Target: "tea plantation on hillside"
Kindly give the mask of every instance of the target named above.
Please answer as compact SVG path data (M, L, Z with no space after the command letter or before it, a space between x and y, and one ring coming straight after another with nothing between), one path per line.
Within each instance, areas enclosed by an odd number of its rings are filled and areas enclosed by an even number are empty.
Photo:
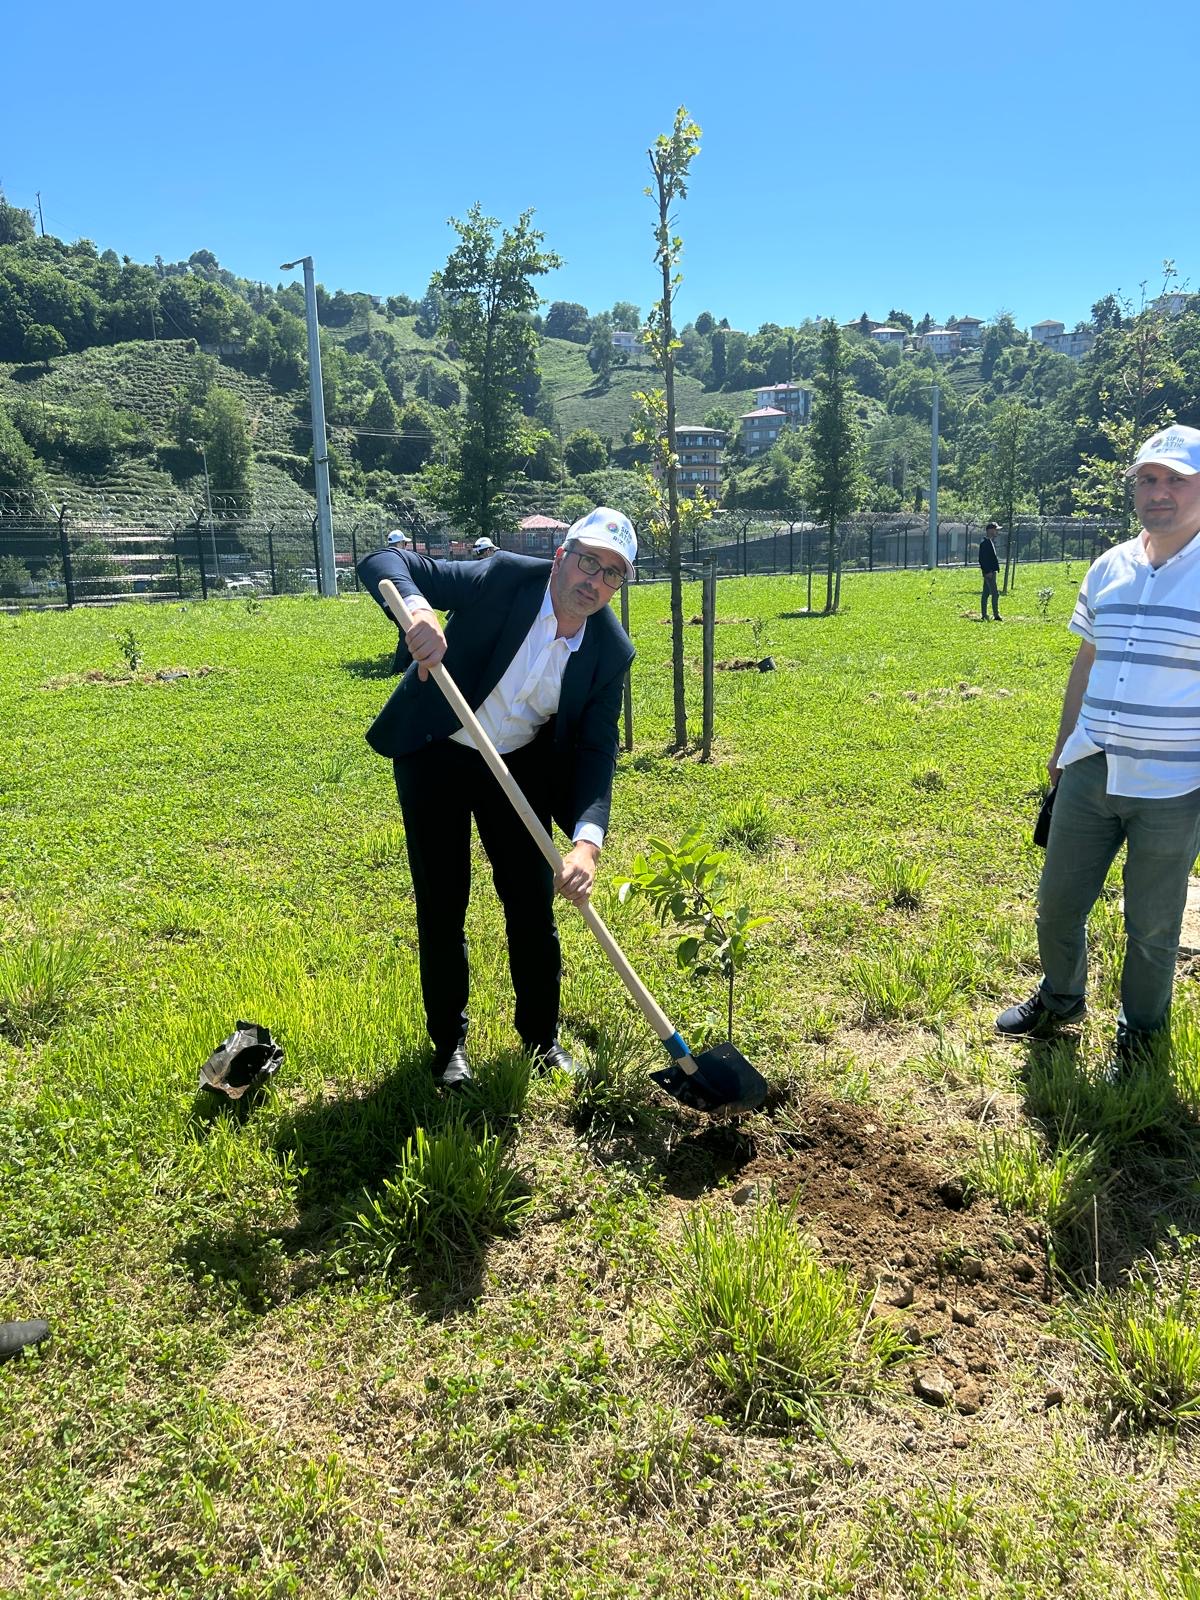
M972 572L849 576L839 617L807 617L802 579L721 580L718 662L772 656L776 671L719 671L715 760L671 756L668 590L634 588L634 750L621 756L596 904L650 987L693 1044L724 1036L721 982L677 965L674 938L616 889L639 853L700 826L727 851L732 898L765 916L736 987L735 1042L773 1086L766 1109L739 1121L709 1121L660 1096L647 1077L664 1057L580 921L564 906L564 1034L590 1064L583 1080L531 1078L513 1029L501 920L481 858L471 907L473 1092L446 1099L427 1073L408 868L390 773L361 736L390 689L391 632L370 598L239 600L0 617L0 715L8 735L0 802L0 1317L47 1316L53 1333L39 1353L0 1367L0 1592L16 1596L341 1597L889 1597L1200 1596L1200 1341L1190 1267L1200 1235L1200 1009L1186 968L1178 985L1173 1052L1120 1086L1102 1076L1121 948L1118 881L1096 912L1092 1018L1054 1048L997 1041L992 1016L1035 982L1033 817L1073 643L1065 627L1083 567L1024 567L1001 626L979 624ZM241 1112L196 1091L199 1066L240 1018L267 1025L285 1049L283 1069ZM689 697L699 727L700 628L688 627Z

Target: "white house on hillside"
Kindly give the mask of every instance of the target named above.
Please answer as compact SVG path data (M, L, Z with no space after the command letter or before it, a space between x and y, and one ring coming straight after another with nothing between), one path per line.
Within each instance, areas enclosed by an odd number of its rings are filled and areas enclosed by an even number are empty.
M1093 329L1083 328L1067 332L1062 322L1054 319L1045 319L1030 328L1029 333L1031 340L1057 352L1077 359L1089 353L1093 348L1096 336Z
M804 426L809 422L811 410L811 390L800 384L790 382L763 386L756 389L756 404L759 409L780 409L796 426Z
M933 328L927 332L916 336L917 343L922 347L930 350L940 358L959 355L961 344L961 337L957 329Z

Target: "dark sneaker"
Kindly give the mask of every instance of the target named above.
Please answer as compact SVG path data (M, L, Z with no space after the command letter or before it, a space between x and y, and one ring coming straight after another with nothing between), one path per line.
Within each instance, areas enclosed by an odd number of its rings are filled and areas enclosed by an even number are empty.
M1038 992L1025 1001L1009 1007L996 1018L995 1026L998 1033L1014 1037L1035 1035L1052 1032L1058 1027L1082 1017L1086 1012L1086 1002L1081 999L1068 1013L1055 1013L1045 1006Z
M23 1321L10 1321L0 1323L0 1360L9 1359L18 1355L25 1349L33 1347L45 1339L49 1333L49 1325L42 1319L32 1319Z
M1119 1024L1114 1048L1102 1072L1103 1080L1109 1083L1121 1082L1152 1066L1159 1046L1157 1034L1129 1029Z

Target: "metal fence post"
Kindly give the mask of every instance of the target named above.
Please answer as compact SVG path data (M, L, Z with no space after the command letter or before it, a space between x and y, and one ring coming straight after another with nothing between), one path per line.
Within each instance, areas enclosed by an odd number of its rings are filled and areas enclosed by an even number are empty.
M357 548L357 522L351 526L351 547L354 577L354 584L356 592L360 589L360 583L357 570L358 563Z
M267 532L267 544L272 596L277 596L279 592L278 588L273 537L274 525L269 525Z
M908 552L909 526L906 522L903 532L903 566L906 571L908 567Z
M179 527L177 523L172 530L172 544L176 578L177 590L180 600L184 600L183 574L178 542Z
M61 562L68 609L73 608L75 604L74 574L67 533L67 522L68 512L65 503L59 512L59 534Z
M868 571L874 571L874 543L875 527L873 523L869 528L868 533Z
M196 543L202 594L202 600L208 600L208 580L205 565L203 543L203 527L198 517L196 529Z
M631 752L633 748L633 721L631 679L631 669L627 668L624 680L623 691L624 745L625 752ZM621 590L621 624L627 635L629 634L629 605L628 584L623 584Z

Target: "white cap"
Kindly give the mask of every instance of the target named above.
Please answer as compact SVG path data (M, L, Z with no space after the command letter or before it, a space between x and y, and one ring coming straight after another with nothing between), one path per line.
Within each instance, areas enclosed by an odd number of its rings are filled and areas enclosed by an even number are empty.
M629 575L633 575L637 552L636 532L628 517L616 510L602 506L596 508L572 524L564 541L574 539L591 547L609 549L623 558Z
M1133 477L1140 466L1149 464L1162 465L1181 476L1190 476L1200 472L1200 430L1179 424L1173 424L1167 428L1156 432L1139 450L1126 476Z
M497 548L492 540L489 537L483 536L476 540L472 548L475 552L480 552Z
M402 530L396 529L388 533L386 537L386 544L390 546L405 545L411 543L410 536Z

